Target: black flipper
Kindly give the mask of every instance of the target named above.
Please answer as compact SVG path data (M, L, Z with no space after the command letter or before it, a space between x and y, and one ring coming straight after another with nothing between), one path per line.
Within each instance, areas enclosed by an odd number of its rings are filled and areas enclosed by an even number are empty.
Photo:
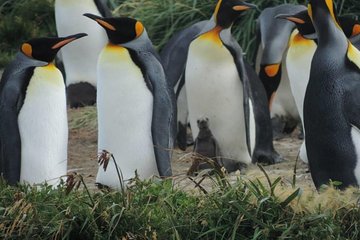
M256 127L256 136L255 147L253 152L252 161L254 163L259 162L269 164L279 163L282 159L280 155L275 151L273 144L273 136L272 127L266 94L264 87L259 78L249 63L245 60L244 62L250 85L250 89L251 93L250 96L253 103L253 108Z
M159 59L154 52L129 50L132 57L142 70L145 80L148 84L149 89L152 91L154 99L153 106L152 131L152 135L156 160L159 173L161 177L172 176L171 164L172 148L173 150L176 131L176 102L174 90L168 86L163 68Z
M19 53L11 64L4 71L0 84L0 173L9 184L14 185L20 180L21 160L21 142L18 124L18 115L24 101L27 87L34 70L35 66L42 66L47 63L32 60Z
M107 4L108 1L106 0L94 0L95 3L99 11L103 18L104 17L112 17L112 13L111 13L110 9Z
M246 69L244 64L243 53L242 49L235 39L232 37L227 40L222 39L223 42L232 55L234 59L234 63L236 64L236 67L243 85L243 95L244 113L246 136L246 140L248 151L250 156L252 156L251 147L249 122L250 116L250 112L249 101L250 95L248 94L252 91L250 91L250 86L248 76L247 77Z
M275 151L273 146L272 129L270 117L265 90L260 80L248 62L244 59L241 47L239 45L234 38L232 38L224 43L233 56L239 73L240 78L243 82L244 94L244 111L246 131L246 140L248 144L248 149L253 163L260 162L271 164L282 161L280 155ZM253 152L251 152L250 143L249 121L250 113L249 101L251 100L253 107L253 111L256 127L256 135L255 146L252 146Z

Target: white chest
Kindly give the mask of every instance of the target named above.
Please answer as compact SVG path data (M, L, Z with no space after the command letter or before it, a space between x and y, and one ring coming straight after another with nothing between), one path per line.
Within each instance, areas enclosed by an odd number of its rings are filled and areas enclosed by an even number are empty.
M151 132L153 103L153 96L146 84L141 71L137 65L135 65L126 49L118 46L108 46L102 52L99 58L98 65L98 85L97 100L99 131L98 147L99 151L106 150L113 153L125 179L133 177L136 169L142 178L147 178L154 174L158 174L155 159ZM97 178L97 181L109 186L115 187L119 187L117 179L115 166L110 164L106 174L100 167Z
M243 87L235 64L231 54L224 45L219 43L216 39L202 38L200 37L192 42L189 49L188 58L186 67L185 84L189 108L189 117L194 139L198 133L196 122L200 117L208 117L210 121L210 127L214 135L217 139L222 152L225 157L244 162L249 164L250 158L246 143L243 104Z
M286 65L288 73L291 89L301 118L303 121L303 103L305 95L306 89L309 79L311 64L311 62L317 46L314 41L305 39L298 35L296 30L291 37L290 46L287 54L286 61Z
M353 126L352 125L351 133L352 139L354 146L356 155L356 159L357 161L356 166L354 170L355 177L357 181L358 185L360 185L360 131L357 127Z
M31 183L39 183L45 181L50 181L66 174L67 164L67 149L68 133L65 88L64 82L60 71L52 65L35 68L33 76L28 85L24 102L18 117L18 122L21 139L21 180Z

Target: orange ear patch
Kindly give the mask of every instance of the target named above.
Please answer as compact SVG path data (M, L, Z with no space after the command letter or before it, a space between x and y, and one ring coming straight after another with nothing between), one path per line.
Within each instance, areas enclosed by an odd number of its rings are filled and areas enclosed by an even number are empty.
M112 25L105 21L100 19L96 19L96 20L99 24L107 29L114 31L116 31L116 28Z
M32 57L32 47L29 43L26 43L22 44L21 50L26 56L31 57Z
M249 9L250 7L242 5L238 5L240 6L234 6L232 9L235 11L243 11Z
M137 21L135 26L136 36L137 37L138 37L143 33L144 29L144 27L142 23L138 21Z
M279 72L280 64L271 64L273 65L269 65L265 67L265 73L268 75L266 76L273 77Z
M352 35L350 36L355 36L360 34L360 25L359 24L355 24L353 27Z

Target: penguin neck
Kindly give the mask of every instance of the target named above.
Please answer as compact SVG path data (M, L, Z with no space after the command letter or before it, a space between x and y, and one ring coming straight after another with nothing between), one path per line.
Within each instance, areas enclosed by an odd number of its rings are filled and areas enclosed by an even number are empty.
M148 36L147 31L144 29L143 33L137 38L129 42L119 44L119 46L136 51L143 52L154 52L154 48L151 41Z
M218 24L217 24L215 15L212 15L211 19L208 22L204 27L201 32L200 34L202 34L213 30L218 32L222 34L221 35L229 33L231 34L231 30L232 24L230 27L226 28L222 27Z
M347 40L342 30L340 29L338 24L335 19L331 16L330 12L322 9L319 9L315 15L314 13L314 20L313 20L315 31L316 29L319 46L322 45L320 46L332 45L330 46L346 45L347 41Z

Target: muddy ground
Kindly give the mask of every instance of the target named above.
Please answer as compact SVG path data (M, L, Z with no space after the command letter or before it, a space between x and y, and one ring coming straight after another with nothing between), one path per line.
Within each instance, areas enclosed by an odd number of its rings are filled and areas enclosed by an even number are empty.
M69 124L69 162L68 167L69 171L75 171L82 174L90 188L95 188L95 178L97 170L97 139L96 116L96 111L95 107L89 107L81 109L68 110ZM281 175L283 184L291 184L293 180L295 164L301 142L297 137L296 131L290 136L274 142L276 150L283 156L284 160L280 163L273 165L264 167L273 180ZM190 146L185 153L178 149L174 149L172 164L175 183L182 188L193 188L194 184L186 177L186 173L191 164L191 159L188 153L193 149ZM297 186L300 186L313 188L311 178L308 172L308 166L300 161L297 162L296 179ZM228 178L231 182L240 176L246 178L259 178L264 179L264 175L257 166L252 165L243 171L229 174ZM204 184L207 184L205 180Z

